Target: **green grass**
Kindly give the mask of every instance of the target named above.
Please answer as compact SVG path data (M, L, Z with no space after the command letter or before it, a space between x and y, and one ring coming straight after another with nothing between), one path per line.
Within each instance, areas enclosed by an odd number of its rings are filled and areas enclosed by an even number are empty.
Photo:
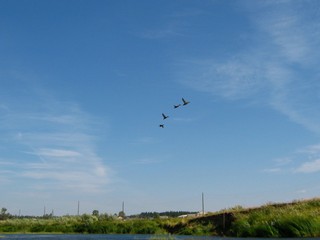
M242 237L320 237L320 199L313 199L308 201L295 202L290 204L268 205L256 209L235 213L235 220L232 224L230 231L233 236Z

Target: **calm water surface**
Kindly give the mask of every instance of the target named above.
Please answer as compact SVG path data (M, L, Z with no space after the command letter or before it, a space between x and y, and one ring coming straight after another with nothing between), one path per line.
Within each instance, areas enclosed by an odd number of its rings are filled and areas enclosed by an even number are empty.
M128 234L124 235L118 234L0 234L0 240L58 240L218 240L222 238L214 237L204 237L184 236L162 235L132 235Z
M42 235L36 234L0 234L0 240L238 240L241 238L229 238L201 236L177 236L169 235L171 236L163 235L165 236L159 235L118 235L106 234L102 235L98 234L63 234L59 235L49 234ZM245 240L272 240L272 238L245 238ZM305 240L320 240L320 238L300 238ZM294 238L294 240L299 239L299 238ZM283 237L282 240L286 240Z

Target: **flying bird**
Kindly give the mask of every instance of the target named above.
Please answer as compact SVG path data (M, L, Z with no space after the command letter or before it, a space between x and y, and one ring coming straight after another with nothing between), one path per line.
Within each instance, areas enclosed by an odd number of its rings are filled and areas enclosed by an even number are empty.
M164 128L164 124L160 124L159 127Z
M177 108L181 106L181 104L177 104L179 105L174 105L174 108Z
M163 120L164 120L169 117L170 116L168 116L163 113L162 112Z
M186 105L190 103L191 102L187 101L183 98L182 97L183 105Z

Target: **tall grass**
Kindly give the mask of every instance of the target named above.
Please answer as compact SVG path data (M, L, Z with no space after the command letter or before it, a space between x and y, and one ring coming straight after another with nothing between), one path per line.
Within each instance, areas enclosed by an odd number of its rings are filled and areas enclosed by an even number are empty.
M232 224L230 232L233 236L242 237L320 237L320 199L314 199L314 200L281 206L281 207L272 205L263 207L255 210L244 213L235 213L236 220Z

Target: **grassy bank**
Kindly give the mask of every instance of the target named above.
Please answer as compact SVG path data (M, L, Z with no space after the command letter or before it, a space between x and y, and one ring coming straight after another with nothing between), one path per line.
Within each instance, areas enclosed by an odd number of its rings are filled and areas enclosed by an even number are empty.
M45 219L43 218L13 218L0 220L0 233L82 233L117 234L163 234L198 235L221 235L233 237L320 237L320 199L312 199L312 200L281 204L272 204L250 209L237 208L199 217L190 218L146 219L129 219L121 220L105 215L92 215L53 217Z
M320 199L314 199L313 200L297 202L296 203L273 205L268 205L257 209L234 213L235 219L229 231L230 235L241 237L247 237L251 236L258 237L320 237Z
M299 201L290 203L274 204L270 204L255 208L244 209L240 208L222 212L199 218L190 220L190 222L195 222L203 225L213 223L214 229L212 229L212 233L233 237L320 237L320 199L311 199L313 200Z

